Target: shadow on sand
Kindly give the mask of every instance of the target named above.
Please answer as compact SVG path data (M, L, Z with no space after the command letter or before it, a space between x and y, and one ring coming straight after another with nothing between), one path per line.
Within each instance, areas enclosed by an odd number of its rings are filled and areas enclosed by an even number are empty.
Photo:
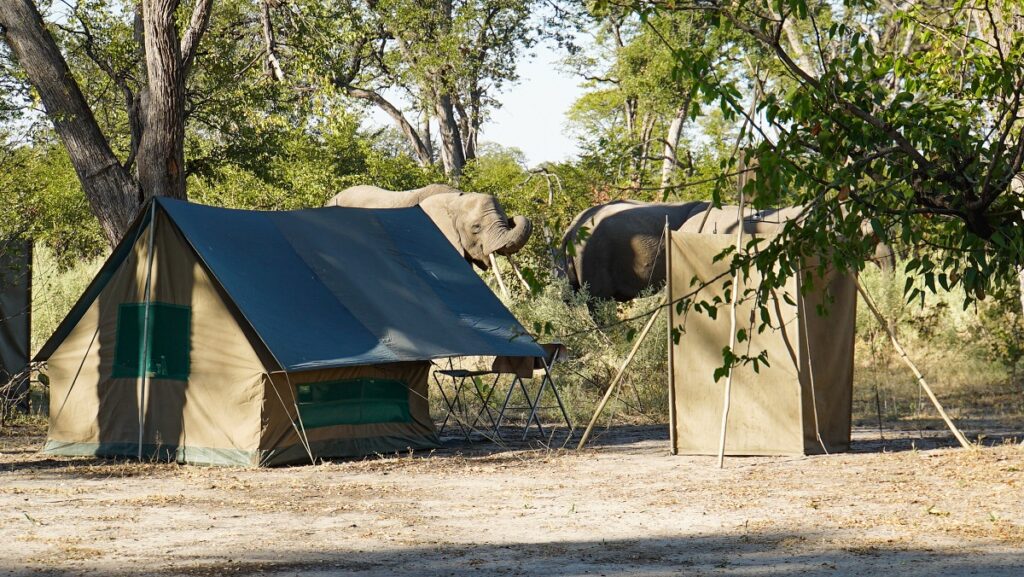
M227 551L222 558L189 559L187 554L168 559L166 564L109 573L158 576L243 575L298 575L314 577L345 575L368 577L392 576L511 575L562 577L589 575L648 577L676 575L762 576L767 575L899 575L905 577L957 576L1018 577L1024 562L1024 552L960 550L954 553L894 546L843 547L825 535L746 533L710 536L543 542L543 531L537 531L538 541L500 544L439 545L435 547L394 548L385 544L373 551L321 550L316 552L266 551L234 557ZM71 576L80 574L79 570L37 568L33 575ZM0 567L0 573L24 567ZM481 541L486 541L486 532L481 532Z

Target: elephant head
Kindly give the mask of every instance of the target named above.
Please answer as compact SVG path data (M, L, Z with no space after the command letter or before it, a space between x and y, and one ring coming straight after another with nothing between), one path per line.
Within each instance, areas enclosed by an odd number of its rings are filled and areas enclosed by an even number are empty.
M453 192L432 195L419 203L424 210L439 227L455 248L461 252L466 259L484 270L489 269L489 256L493 253L508 255L514 254L524 247L532 232L532 222L522 215L509 219L495 197L486 194Z

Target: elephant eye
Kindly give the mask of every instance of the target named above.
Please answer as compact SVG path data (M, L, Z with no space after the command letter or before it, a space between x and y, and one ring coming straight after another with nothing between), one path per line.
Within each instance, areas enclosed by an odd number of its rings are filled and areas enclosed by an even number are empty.
M471 230L475 232L479 232L481 229L482 228L480 224L474 224L473 226L472 224Z

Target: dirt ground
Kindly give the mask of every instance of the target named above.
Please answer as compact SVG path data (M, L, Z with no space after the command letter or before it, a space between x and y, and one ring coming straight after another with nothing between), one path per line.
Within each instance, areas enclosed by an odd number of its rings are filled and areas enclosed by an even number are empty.
M426 575L713 575L746 576L783 575L1024 576L1024 447L1013 433L990 434L982 450L951 449L947 438L878 440L878 434L858 429L852 453L801 458L733 458L719 471L712 458L669 456L664 427L625 427L605 431L594 448L581 452L459 442L439 452L267 470L193 467L38 455L38 430L24 430L0 439L0 506L0 575L356 575L361 576Z

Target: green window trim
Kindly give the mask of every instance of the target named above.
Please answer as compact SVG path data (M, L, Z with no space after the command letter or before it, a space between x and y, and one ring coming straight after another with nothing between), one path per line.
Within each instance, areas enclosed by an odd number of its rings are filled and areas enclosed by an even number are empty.
M412 419L409 404L409 387L405 382L393 379L357 378L334 381L296 384L296 397L302 424L305 428L382 423L411 423Z
M160 302L150 302L149 306L150 316L148 355L146 366L149 377L157 379L188 381L190 372L191 334L191 310L189 306ZM145 303L120 303L118 310L116 343L112 378L139 378L145 376L140 368L146 307Z

